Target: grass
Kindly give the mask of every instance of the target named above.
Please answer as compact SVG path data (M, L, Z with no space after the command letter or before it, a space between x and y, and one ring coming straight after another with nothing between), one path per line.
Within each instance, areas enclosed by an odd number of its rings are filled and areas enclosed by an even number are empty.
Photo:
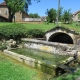
M48 80L48 76L46 75L45 75L39 71L38 71L23 64L18 62L18 61L12 59L3 55L1 51L0 53L0 80ZM70 74L60 76L56 78L52 78L49 80L77 80L77 78L80 78L80 68L77 72Z
M43 76L41 73L36 70L29 67L26 67L19 63L11 60L12 59L7 58L0 53L0 80L42 80L42 76ZM30 29L42 29L45 33L48 29L49 30L53 28L55 28L56 25L52 24L46 25L48 24L30 24L26 23L28 24L24 24L22 25L26 26L27 30ZM80 77L80 68L79 71L76 72L72 74L66 75L68 76L64 75L59 77L55 79L52 80L74 80L79 77ZM62 26L69 29L73 30L77 32L80 32L80 26L76 26L76 23L72 23L74 24L59 24ZM0 23L0 26L12 24L15 24L13 23ZM47 56L49 55L44 55L46 59L47 59L47 58L52 60L53 61L52 59L54 58L52 57ZM29 53L28 57L30 55Z
M76 23L72 23L74 24L62 24L62 26L68 29L73 30L77 32L80 32L80 25L78 26L76 26Z
M35 24L23 23L18 23L20 24L24 24L22 25L26 26L27 30L30 29L41 29L45 32L51 29L56 27L57 26L52 23L48 24L50 25L44 23L42 24ZM73 24L58 24L61 26L68 29L73 30L77 32L80 32L80 25L76 26L76 23L71 23ZM1 22L0 25L1 26L6 25L13 24L15 23L6 23L8 22L4 23Z
M0 80L43 80L43 73L40 72L34 69L24 65L14 60L12 60L12 59L5 56L0 52Z
M19 54L27 56L35 59L38 60L42 61L44 63L51 65L56 64L56 65L61 63L62 61L67 59L68 58L70 57L68 56L63 55L65 56L60 55L62 56L58 55L55 55L44 52L33 50L29 49L25 48L27 49L23 48L22 49L18 49L12 50L10 50Z
M32 68L23 66L20 64L15 62L14 64L13 61L11 59L7 59L3 56L0 54L0 80L48 80L48 76L47 78L46 75L43 77L41 72L39 72ZM80 78L80 69L77 69L79 70L73 73L64 74L64 75L56 77L55 79L55 77L51 77L51 79L49 80L77 80L75 79ZM50 57L47 55L46 55L46 56Z
M41 29L45 31L43 32L45 32L51 29L56 27L56 25L55 25L52 23L48 25L46 24L24 24L22 25L26 26L27 29ZM58 24L61 26L68 29L73 30L77 32L80 32L80 25L76 26L76 23L71 23L73 24Z
M14 23L4 22L0 22L0 26L9 25L9 24L13 24Z
M48 29L49 30L55 27L55 25L53 24L48 24L50 25L44 24L24 24L22 25L26 26L27 29L42 29L45 33Z

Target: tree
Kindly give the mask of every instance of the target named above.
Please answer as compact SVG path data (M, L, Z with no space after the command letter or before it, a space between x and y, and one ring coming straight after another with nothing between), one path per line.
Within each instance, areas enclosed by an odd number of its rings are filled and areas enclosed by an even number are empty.
M25 10L27 13L28 7L31 3L31 0L4 0L6 3L8 8L9 14L9 16L8 21L11 22L12 22L12 20L16 12L21 12ZM39 2L41 1L39 0L33 0Z
M70 10L71 11L69 8L68 10L64 10L64 12L62 16L63 21L66 23L70 23L72 17L71 14Z
M51 24L54 20L54 24L55 24L57 13L58 12L54 9L52 7L49 11L47 8L46 14L48 15L48 18L46 18L50 20L48 20Z
M33 14L31 13L28 15L32 18L40 18L40 17L37 13Z
M62 18L63 8L63 7L60 7L59 12L59 20L60 22Z
M48 25L50 21L50 20L51 19L47 16L46 18L47 22Z

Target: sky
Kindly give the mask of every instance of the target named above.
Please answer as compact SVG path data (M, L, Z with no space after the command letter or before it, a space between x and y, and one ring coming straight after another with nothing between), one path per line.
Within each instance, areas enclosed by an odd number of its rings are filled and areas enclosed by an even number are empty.
M53 8L57 10L58 8L58 0L41 0L38 4L36 1L32 0L31 0L32 2L31 6L30 4L28 10L28 15L30 13L34 13L32 14L37 13L40 15L38 16L46 16L45 12L46 12L47 9L49 9ZM63 11L65 9L66 10L71 9L72 14L73 13L79 10L80 10L80 0L60 0L60 6L63 7ZM0 0L0 3L4 1L5 0Z

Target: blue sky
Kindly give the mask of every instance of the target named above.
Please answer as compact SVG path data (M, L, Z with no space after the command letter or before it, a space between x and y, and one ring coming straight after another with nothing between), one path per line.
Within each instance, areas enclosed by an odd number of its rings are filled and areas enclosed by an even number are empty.
M32 0L32 5L29 6L29 10L28 13L37 13L41 16L45 16L46 14L45 13L47 9L49 9L53 8L57 10L58 6L58 0L41 0L41 2L37 3L36 1ZM73 13L79 10L80 10L80 0L60 0L60 6L64 7L62 8L64 9L68 9L66 10L71 9L72 14ZM0 3L4 1L5 0L0 0Z

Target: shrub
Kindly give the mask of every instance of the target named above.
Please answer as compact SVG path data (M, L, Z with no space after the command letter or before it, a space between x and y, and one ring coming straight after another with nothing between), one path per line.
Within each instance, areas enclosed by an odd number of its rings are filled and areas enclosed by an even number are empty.
M10 39L11 38L17 40L15 39L20 39L20 38L25 36L26 34L26 27L20 24L9 24L11 25L0 26L0 35L4 37L6 39Z
M33 38L31 37L36 38L43 38L44 36L44 31L40 29L31 29L27 30L27 37L31 38L29 37Z

